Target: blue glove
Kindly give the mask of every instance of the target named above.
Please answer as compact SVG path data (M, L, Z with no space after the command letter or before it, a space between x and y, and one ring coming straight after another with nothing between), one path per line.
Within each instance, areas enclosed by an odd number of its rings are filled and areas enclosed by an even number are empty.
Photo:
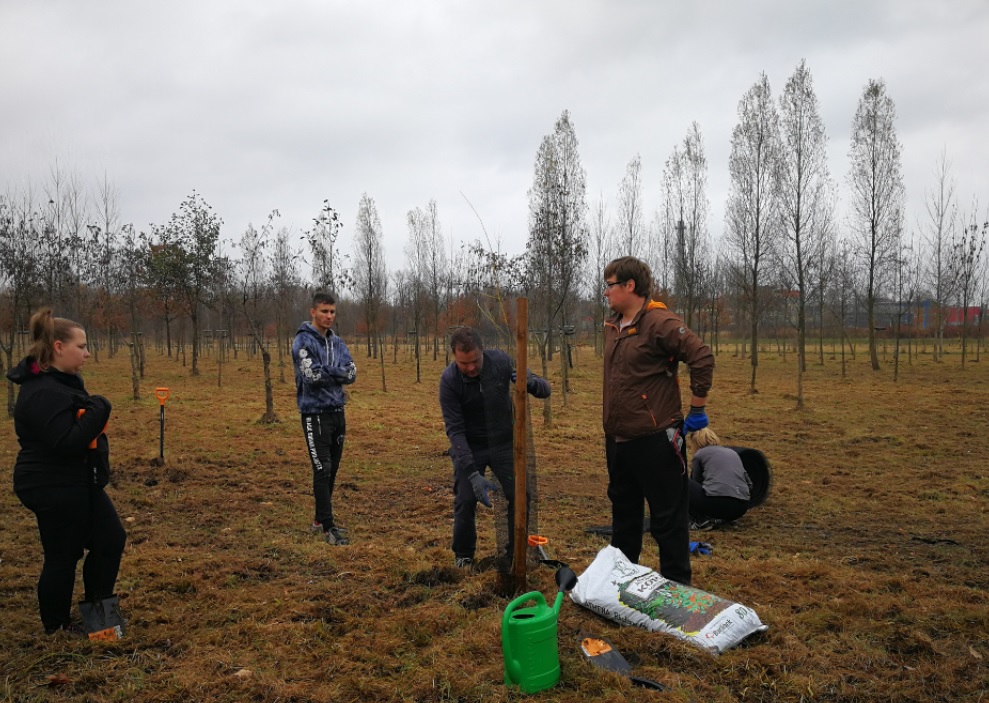
M686 433L693 432L704 428L708 426L709 422L704 406L694 406L692 405L689 412L684 421L683 428Z
M488 508L492 507L490 496L490 492L497 492L498 488L497 485L488 480L475 471L468 476L471 483L476 499Z
M709 543L692 541L689 544L690 553L697 555L711 555L713 548Z

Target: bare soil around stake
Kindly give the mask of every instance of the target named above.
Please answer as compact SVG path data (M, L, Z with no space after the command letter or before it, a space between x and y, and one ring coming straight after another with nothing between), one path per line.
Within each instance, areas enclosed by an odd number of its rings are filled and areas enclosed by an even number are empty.
M264 407L261 359L229 359L218 389L215 365L194 379L180 363L149 352L142 401L130 400L129 361L122 355L86 366L86 387L113 400L110 434L114 480L108 489L130 535L117 586L129 631L120 642L99 643L42 634L34 593L42 556L35 521L9 489L17 446L11 419L0 429L0 635L0 701L272 701L515 701L524 697L504 687L499 623L508 599L497 591L497 571L456 571L449 547L452 513L451 468L436 395L441 363L426 362L421 385L415 383L415 363L403 348L394 364L390 348L385 363L389 392L381 393L377 361L356 359L365 371L351 390L346 445L334 503L352 545L332 548L308 530L312 517L311 479L291 384L275 384L277 424L259 424ZM566 601L559 622L562 680L541 701L989 701L989 364L971 363L962 369L957 352L935 365L927 354L902 367L894 384L891 360L876 374L862 352L842 379L838 360L809 366L804 383L806 408L796 410L794 358L761 357L757 394L749 394L750 363L722 349L709 406L712 426L728 444L758 449L772 464L774 485L766 501L730 529L697 533L715 552L694 560L694 586L753 607L770 629L716 658L668 636L617 626ZM557 376L552 378L554 426L547 430L534 404L540 531L550 539L546 552L582 571L607 542L583 528L610 523L600 422L601 362L582 346L571 374L572 392L564 409ZM635 687L626 678L589 665L578 649L581 630L609 639L640 675L671 687L663 694ZM158 466L159 412L153 388L167 385L165 464ZM550 597L556 590L551 569L532 570L529 585ZM480 521L480 559L494 549L494 529L487 514ZM646 535L643 563L657 568L655 546Z

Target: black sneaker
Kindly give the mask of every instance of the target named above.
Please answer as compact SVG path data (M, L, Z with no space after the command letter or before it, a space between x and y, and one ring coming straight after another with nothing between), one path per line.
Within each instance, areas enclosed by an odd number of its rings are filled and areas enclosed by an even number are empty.
M332 527L323 533L324 539L328 544L336 546L344 546L349 544L349 540L343 536L337 527Z
M716 525L716 521L712 519L704 519L706 520L692 521L690 523L689 529L693 531L705 531L713 529Z
M475 563L473 557L455 557L455 567L462 569L472 569Z

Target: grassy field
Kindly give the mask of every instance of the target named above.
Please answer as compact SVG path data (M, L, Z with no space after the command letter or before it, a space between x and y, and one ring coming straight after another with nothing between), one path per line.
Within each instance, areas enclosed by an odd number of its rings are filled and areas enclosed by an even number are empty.
M512 701L528 697L504 687L499 623L508 599L498 593L496 571L465 574L453 569L449 545L452 512L451 471L436 394L442 363L426 363L422 385L404 351L385 364L389 392L382 393L377 362L364 359L356 348L360 373L348 407L348 435L336 501L340 522L348 527L353 546L332 548L307 531L312 512L311 483L291 383L275 386L279 425L256 424L264 409L259 360L228 359L218 388L215 359L203 359L204 374L194 379L181 364L150 352L141 401L130 400L129 361L121 355L86 367L87 387L115 402L110 429L115 484L108 489L130 535L117 588L130 623L126 640L103 644L42 635L34 590L41 557L36 525L9 488L16 447L12 421L4 419L0 437L0 579L0 701ZM715 553L694 560L694 586L753 607L769 629L717 658L666 635L615 625L566 600L559 622L562 681L538 698L547 701L989 701L989 447L989 365L976 363L962 368L955 354L936 366L927 355L902 368L894 384L891 364L875 374L861 352L842 380L838 361L809 367L805 382L806 409L795 410L793 355L784 362L767 353L760 368L758 395L748 393L749 363L722 349L709 408L712 424L728 443L761 449L772 463L776 482L768 501L729 530L701 533ZM582 347L572 379L573 392L565 409L554 375L554 425L546 429L534 405L540 496L540 531L551 539L547 550L580 573L607 542L583 528L610 523L600 423L600 361ZM586 663L577 648L580 629L606 637L635 665L635 673L668 684L669 692L648 691ZM153 388L167 385L165 466L158 466L159 411ZM556 589L551 570L531 571L530 586L550 596ZM482 522L480 557L494 549L490 516ZM647 535L642 563L657 567L655 545Z

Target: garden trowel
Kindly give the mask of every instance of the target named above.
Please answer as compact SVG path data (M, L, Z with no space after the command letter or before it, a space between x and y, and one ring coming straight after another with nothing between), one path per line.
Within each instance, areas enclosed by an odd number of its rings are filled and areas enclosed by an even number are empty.
M596 666L619 674L628 678L633 684L647 688L658 690L668 690L667 686L655 681L631 675L632 665L613 646L608 640L590 634L581 630L579 634L580 642L580 648L586 659Z

